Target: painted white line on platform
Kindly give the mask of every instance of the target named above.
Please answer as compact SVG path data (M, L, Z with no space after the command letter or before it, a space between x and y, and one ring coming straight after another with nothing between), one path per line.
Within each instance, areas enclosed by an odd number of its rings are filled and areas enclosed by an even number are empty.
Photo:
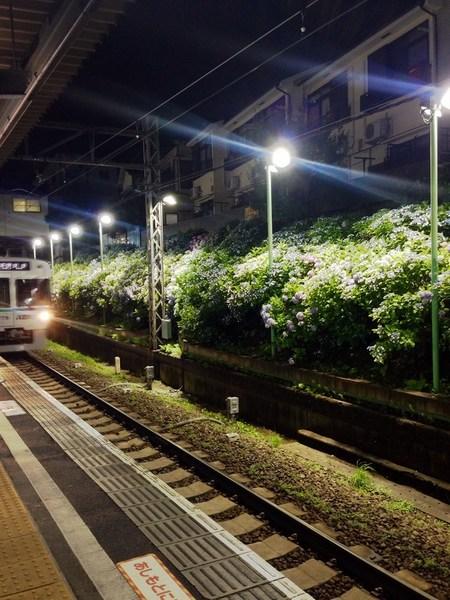
M52 517L76 557L102 598L106 600L137 600L136 594L132 591L118 571L113 563L62 491L39 462L10 423L4 414L0 413L0 435L5 442L14 458L26 476Z

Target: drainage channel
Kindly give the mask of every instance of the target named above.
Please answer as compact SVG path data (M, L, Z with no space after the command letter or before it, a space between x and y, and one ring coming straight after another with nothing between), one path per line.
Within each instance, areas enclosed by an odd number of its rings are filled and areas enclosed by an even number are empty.
M432 599L433 597L360 555L301 519L295 505L290 503L276 504L274 495L265 489L248 487L249 482L242 475L226 473L223 465L209 462L205 454L176 439L176 434L158 432L157 428L121 403L105 399L30 354L7 358L13 365L21 370L37 384L112 442L143 468L155 474L179 494L215 520L227 531L244 543L302 588L307 590L316 600L381 598L386 599Z

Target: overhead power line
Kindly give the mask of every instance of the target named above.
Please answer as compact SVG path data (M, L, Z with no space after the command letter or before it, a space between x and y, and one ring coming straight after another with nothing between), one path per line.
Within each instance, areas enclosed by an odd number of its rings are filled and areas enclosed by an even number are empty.
M304 11L319 2L321 0L311 0L307 6L295 12L261 35L251 42L245 45L237 51L221 62L201 75L154 107L113 134L108 138L92 148L86 153L77 159L82 160L89 155L125 132L129 129L138 125L138 123L162 108L186 92L230 62L270 35L297 17L304 15ZM39 183L34 189L63 170L61 169Z
M165 122L160 128L161 130L167 127L202 104L218 95L224 91L255 72L263 66L280 56L297 45L333 24L343 17L348 15L353 11L368 3L369 0L362 0L352 7L343 11L327 21L299 39L273 54L261 62L244 73L192 105L187 109ZM64 184L50 192L47 196L52 196L57 192L83 177L97 167L93 166L79 174ZM100 160L104 161L108 160L123 151L119 148ZM134 145L142 140L142 139L132 141L131 145Z

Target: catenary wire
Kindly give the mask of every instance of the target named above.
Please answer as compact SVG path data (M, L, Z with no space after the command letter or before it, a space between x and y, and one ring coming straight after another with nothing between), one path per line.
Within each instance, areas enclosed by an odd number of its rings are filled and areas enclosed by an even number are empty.
M261 35L251 42L247 44L218 64L203 74L192 81L188 84L154 107L107 138L92 148L86 153L80 156L77 160L81 160L109 142L136 125L147 117L159 110L199 83L224 66L255 45L295 18L302 15L306 9L310 8L321 0L311 0L305 8L297 11ZM35 190L46 181L55 176L57 173L65 171L61 169L40 182L34 189Z
M361 0L359 3L337 15L298 40L290 44L281 50L273 54L257 65L214 92L201 99L179 114L165 122L158 130L161 130L167 127L205 102L211 99L237 83L256 71L263 66L281 55L300 43L324 29L346 15L366 4L370 0ZM51 196L83 177L93 170L97 168L95 165L90 167L60 186L48 193L47 195ZM107 160L121 153L121 148L119 148L100 160L104 161ZM141 142L145 136L141 136L140 139L132 140L131 146ZM51 175L52 178L58 171ZM61 168L60 172L64 171Z

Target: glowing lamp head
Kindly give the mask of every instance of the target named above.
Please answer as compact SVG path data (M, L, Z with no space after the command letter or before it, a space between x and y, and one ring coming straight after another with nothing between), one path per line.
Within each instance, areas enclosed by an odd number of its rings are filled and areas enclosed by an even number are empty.
M99 222L103 224L104 225L110 225L112 224L114 220L112 215L108 213L101 213L98 218L99 218Z
M289 166L291 162L291 154L289 150L285 147L279 146L273 150L271 157L271 164L276 168L283 169Z
M43 240L39 238L34 238L32 244L33 242L33 247L38 248L43 246Z
M174 195L172 194L166 194L162 199L163 204L167 205L168 206L173 206L177 204L177 201Z
M443 96L440 103L442 107L448 110L450 110L450 87L448 87Z
M50 311L46 310L43 310L38 313L38 318L41 322L46 323L48 323L52 318L52 314Z
M80 226L78 225L73 225L69 227L69 233L74 236L76 236L80 235L82 231Z
M56 242L60 241L61 239L61 234L57 232L52 232L50 235L50 237L51 241Z

